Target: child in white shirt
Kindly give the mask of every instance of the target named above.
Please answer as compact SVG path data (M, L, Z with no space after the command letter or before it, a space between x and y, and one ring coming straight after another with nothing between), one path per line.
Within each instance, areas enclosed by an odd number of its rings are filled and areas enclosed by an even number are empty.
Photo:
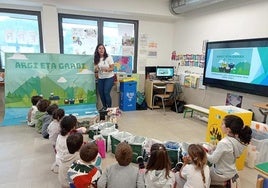
M56 159L52 166L51 165L51 170L56 173L58 173L58 167L61 163L65 156L71 155L68 150L66 142L66 140L69 135L72 131L75 132L75 130L77 123L77 119L76 117L72 115L68 115L63 117L60 123L60 129L61 127L60 133L57 138L56 143L55 150L56 148Z
M210 186L211 179L210 178L210 172L209 168L207 164L207 157L206 153L204 149L201 145L197 144L190 144L188 150L188 156L184 156L183 159L183 165L180 171L175 174L176 184L175 182L176 188L190 188L194 187L195 188L209 188Z
M53 120L52 121L49 125L47 129L49 135L49 139L51 142L54 150L55 150L56 142L57 138L60 133L60 122L63 117L64 117L65 113L64 109L58 108L60 109L56 109L53 113L52 116Z

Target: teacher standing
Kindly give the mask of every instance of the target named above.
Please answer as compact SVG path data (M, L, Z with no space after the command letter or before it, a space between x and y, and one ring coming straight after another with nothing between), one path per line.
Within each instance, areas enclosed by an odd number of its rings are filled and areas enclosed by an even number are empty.
M105 46L102 44L98 44L95 50L94 56L94 60L95 74L97 74L98 84L98 90L102 104L103 107L102 107L101 111L106 109L112 106L112 101L110 93L114 83L114 71L113 73L114 67L114 62L112 56L111 56L107 54Z

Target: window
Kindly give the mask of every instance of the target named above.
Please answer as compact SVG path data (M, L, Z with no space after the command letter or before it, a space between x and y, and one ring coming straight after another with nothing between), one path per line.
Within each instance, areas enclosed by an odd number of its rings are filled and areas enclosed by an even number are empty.
M0 52L1 50L0 57L1 55L0 61L2 71L5 67L5 52L10 52L31 53L38 53L43 52L43 47L41 27L41 16L40 12L35 11L31 11L7 9L0 9Z
M102 43L106 46L107 52L116 58L124 56L128 56L130 60L132 71L134 74L137 70L137 50L138 28L138 21L130 20L113 19L84 16L73 15L63 14L59 14L60 49L61 53L70 54L84 54L93 55L96 47L98 43Z

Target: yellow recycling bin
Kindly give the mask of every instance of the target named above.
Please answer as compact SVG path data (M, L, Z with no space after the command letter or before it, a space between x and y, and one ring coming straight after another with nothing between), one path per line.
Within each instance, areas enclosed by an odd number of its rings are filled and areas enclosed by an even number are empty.
M220 140L225 136L222 132L221 126L222 122L223 119L226 115L231 114L238 116L243 120L245 125L249 126L251 125L252 117L252 112L244 109L233 106L211 106L209 110L208 124L207 128L206 137L206 142L210 142L211 138L216 139L216 143ZM236 161L236 166L238 170L242 170L244 167L245 160L246 156L246 149L242 154Z

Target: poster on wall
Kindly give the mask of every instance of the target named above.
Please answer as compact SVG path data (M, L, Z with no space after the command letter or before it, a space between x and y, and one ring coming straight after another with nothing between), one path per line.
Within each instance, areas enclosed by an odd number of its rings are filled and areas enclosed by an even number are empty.
M40 95L54 103L58 104L60 108L64 109L66 114L74 114L78 116L83 116L87 114L97 114L96 107L96 90L93 63L92 65L93 56L83 55L50 54L24 53L25 54L12 53L6 53L5 86L5 114L4 119L1 125L26 125L26 116L28 111L31 106L31 97L35 95Z
M158 43L153 41L152 41L148 43L148 57L154 58L158 58L157 57Z
M72 54L84 54L82 55L89 54L94 54L95 48L97 41L97 33L96 29L90 28L85 29L81 28L72 28L72 37L71 35L72 40L72 44L70 44L67 52L72 49L73 51L69 52Z
M235 106L241 108L242 104L242 102L243 96L238 95L233 93L227 93L226 100L226 105L230 105Z
M113 56L114 64L114 72L123 72L128 74L132 74L132 70L133 64L132 65L133 59L132 61L132 56Z

